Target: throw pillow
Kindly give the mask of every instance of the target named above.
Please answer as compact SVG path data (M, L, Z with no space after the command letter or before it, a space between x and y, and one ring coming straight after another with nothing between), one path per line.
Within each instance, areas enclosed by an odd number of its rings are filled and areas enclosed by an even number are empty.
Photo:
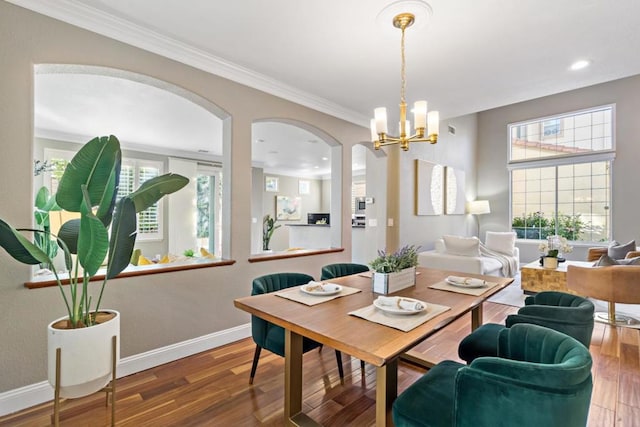
M603 266L626 265L640 265L640 257L631 258L627 259L621 259L617 260L612 258L605 254L600 257L600 259L594 263L594 266Z
M466 237L446 235L443 238L446 252L453 255L470 256L475 257L480 255L479 246L480 240L476 237Z
M516 232L497 232L487 231L486 233L485 244L488 249L494 251L508 255L512 256L513 254L516 238Z
M635 251L636 247L635 240L633 240L623 245L620 244L616 241L612 241L608 248L608 256L612 258L617 260L624 259L627 253L631 251Z

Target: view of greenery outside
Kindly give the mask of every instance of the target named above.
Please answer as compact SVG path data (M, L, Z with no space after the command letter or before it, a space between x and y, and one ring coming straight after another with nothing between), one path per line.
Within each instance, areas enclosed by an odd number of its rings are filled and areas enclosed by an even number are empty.
M549 236L558 235L572 241L578 241L582 240L581 232L586 228L586 224L582 220L579 214L575 215L569 215L559 214L558 216L552 215L548 218L541 212L535 212L528 215L513 218L512 224L512 228L520 239L545 239Z
M210 199L209 195L211 194L211 177L204 175L198 175L197 180L197 235L198 239L208 239L210 235Z
M612 105L509 125L510 144L511 210L512 229L516 232L519 239L530 239L541 240L550 235L559 235L570 241L595 242L610 240L611 218L611 169L614 156L613 131L613 110Z
M220 220L222 217L222 207L220 202L222 199L222 175L217 171L202 171L198 173L196 181L196 199L197 219L196 228L198 242L198 246L207 249L210 253L220 254L222 249L221 245L222 225Z

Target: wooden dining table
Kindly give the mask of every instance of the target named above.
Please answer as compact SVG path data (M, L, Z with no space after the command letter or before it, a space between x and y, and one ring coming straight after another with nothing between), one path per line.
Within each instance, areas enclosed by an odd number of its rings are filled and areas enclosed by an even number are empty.
M417 352L410 349L462 316L471 313L472 330L482 324L482 305L485 300L510 284L514 279L433 269L417 268L415 285L391 295L417 299L427 303L427 311L429 303L447 306L451 308L407 332L357 317L348 313L371 305L379 295L372 292L372 280L369 272L332 279L332 283L362 290L353 294L310 306L278 296L273 293L244 297L234 300L234 305L244 311L285 328L285 417L289 425L319 425L302 411L302 393L303 387L302 364L302 345L304 336L376 366L376 426L391 426L391 406L397 395L397 374L398 362L401 357L428 367L430 363ZM428 288L429 286L443 281L450 275L478 278L499 284L478 296Z

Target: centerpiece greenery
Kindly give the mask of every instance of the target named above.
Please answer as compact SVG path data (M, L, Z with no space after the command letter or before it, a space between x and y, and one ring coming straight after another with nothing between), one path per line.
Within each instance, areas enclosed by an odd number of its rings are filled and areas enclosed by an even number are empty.
M56 269L52 269L67 310L69 327L75 328L94 325L107 280L115 277L129 265L135 245L138 213L150 207L163 197L184 187L190 181L183 176L169 173L146 181L136 191L117 199L122 158L120 143L114 135L93 138L76 153L61 177L54 201L50 198L35 203L45 211L55 204L66 211L78 213L79 217L65 222L56 236L46 227L34 229L28 228L14 228L0 218L0 245L14 258L23 263L32 265L39 264L53 265L52 255L56 252L47 246L48 240L53 239L64 253L64 261L70 282L66 290ZM106 269L95 308L89 290L89 282L103 265L107 258ZM29 240L24 233L34 233L36 244Z
M407 245L392 253L388 253L383 250L378 250L378 257L370 262L370 266L374 271L372 278L373 293L386 294L395 292L415 284L416 267L418 263L417 255L418 247L411 245Z
M406 268L415 267L418 265L417 252L420 248L413 245L407 245L392 253L388 253L384 250L379 250L377 258L370 262L370 267L375 271L379 273L389 273L398 272Z

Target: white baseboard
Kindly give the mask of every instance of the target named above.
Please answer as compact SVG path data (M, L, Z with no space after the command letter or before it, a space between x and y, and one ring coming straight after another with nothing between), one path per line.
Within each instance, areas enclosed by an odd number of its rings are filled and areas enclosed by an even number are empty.
M118 368L117 377L120 378L201 352L222 346L251 336L251 325L247 323L236 327L203 336L121 359ZM39 383L29 385L16 389L0 393L0 416L10 414L38 404L52 400L54 396L53 389L47 380Z

